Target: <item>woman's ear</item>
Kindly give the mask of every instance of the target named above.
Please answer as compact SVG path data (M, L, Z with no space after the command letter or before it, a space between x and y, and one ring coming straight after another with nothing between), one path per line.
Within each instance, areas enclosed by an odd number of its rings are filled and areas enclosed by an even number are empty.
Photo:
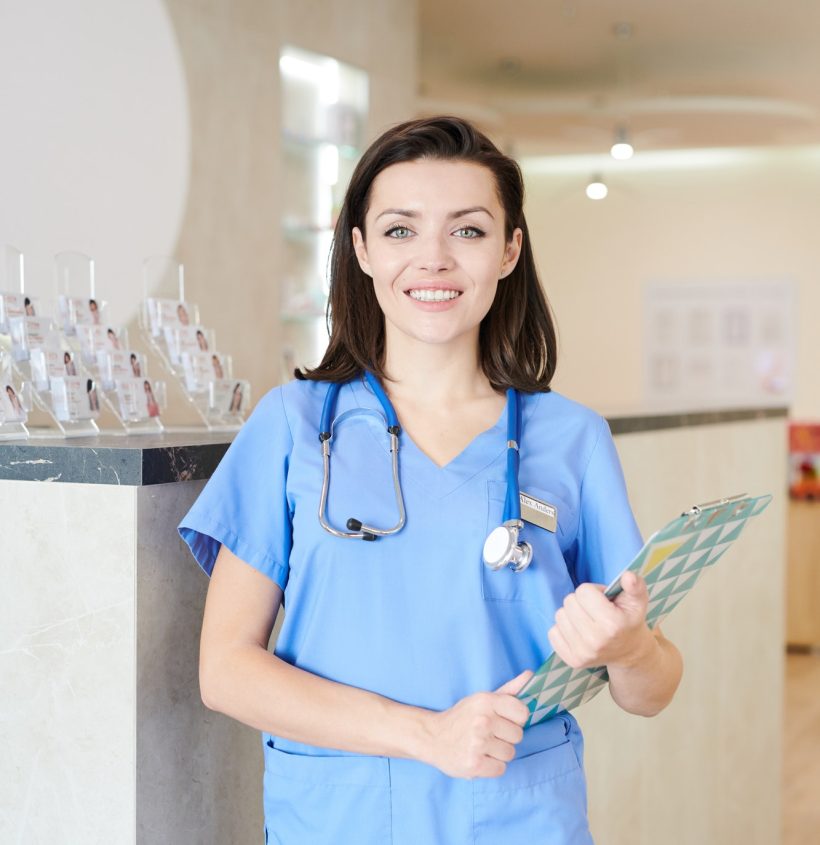
M499 279L504 278L510 274L515 268L519 259L523 241L523 234L521 228L516 228L513 233L510 241L506 244L500 272Z
M360 267L364 273L372 278L372 274L367 257L367 251L365 242L361 230L357 227L352 228L352 240L354 251Z

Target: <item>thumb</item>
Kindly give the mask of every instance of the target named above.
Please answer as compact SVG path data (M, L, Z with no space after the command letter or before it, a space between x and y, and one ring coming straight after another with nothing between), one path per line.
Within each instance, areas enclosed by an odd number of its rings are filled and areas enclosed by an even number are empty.
M646 581L634 572L628 571L622 575L620 581L622 589L622 593L617 596L615 600L615 604L622 609L627 610L640 607L646 603L648 599L648 593Z
M498 688L495 692L497 693L515 695L521 690L534 674L533 671L528 669L524 671Z

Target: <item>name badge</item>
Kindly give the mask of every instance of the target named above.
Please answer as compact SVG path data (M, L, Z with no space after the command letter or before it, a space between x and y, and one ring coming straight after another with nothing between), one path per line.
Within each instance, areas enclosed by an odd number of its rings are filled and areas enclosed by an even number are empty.
M557 527L557 511L556 507L540 500L528 494L521 492L520 495L521 517L525 521L538 526L555 534Z

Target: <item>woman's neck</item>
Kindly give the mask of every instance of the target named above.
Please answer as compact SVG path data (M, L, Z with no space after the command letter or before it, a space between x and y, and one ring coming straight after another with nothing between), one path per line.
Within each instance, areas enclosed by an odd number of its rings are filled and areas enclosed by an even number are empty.
M492 396L494 392L479 363L478 336L459 338L451 343L441 344L424 343L400 334L388 332L386 339L385 371L390 380L384 384L390 396L407 399L420 404L448 405L479 398Z

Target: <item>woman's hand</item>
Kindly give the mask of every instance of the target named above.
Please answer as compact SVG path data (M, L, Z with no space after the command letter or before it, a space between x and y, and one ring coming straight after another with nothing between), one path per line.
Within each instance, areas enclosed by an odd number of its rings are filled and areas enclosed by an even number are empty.
M622 592L612 602L603 595L604 585L584 583L565 598L563 606L556 612L555 625L548 631L548 638L556 652L566 664L574 668L587 668L605 665L629 667L640 663L656 646L655 638L646 624L648 594L645 580L631 571L621 577Z
M450 776L463 778L498 777L504 774L507 763L515 756L515 746L523 737L523 727L529 716L529 709L515 695L533 675L532 670L527 670L492 692L481 692L466 697L445 711L430 713L427 727L430 735L430 752L424 760Z

